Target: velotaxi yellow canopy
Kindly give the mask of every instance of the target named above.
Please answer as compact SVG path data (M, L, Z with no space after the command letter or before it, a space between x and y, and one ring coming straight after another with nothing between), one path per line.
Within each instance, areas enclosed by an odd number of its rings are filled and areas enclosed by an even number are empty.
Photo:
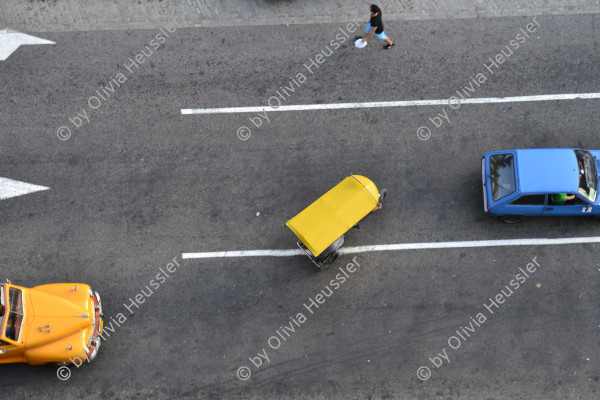
M371 180L363 176L353 175L346 178L286 223L286 225L312 253L316 257L361 220L376 207L379 199L379 193L377 188Z

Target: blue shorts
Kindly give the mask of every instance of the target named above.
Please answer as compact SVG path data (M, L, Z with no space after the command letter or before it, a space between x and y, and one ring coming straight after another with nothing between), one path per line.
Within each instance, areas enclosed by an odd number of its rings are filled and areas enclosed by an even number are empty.
M384 31L380 33L376 33L373 35L382 40L385 40L387 37ZM367 34L371 32L372 28L370 22L369 22L366 27L365 32Z

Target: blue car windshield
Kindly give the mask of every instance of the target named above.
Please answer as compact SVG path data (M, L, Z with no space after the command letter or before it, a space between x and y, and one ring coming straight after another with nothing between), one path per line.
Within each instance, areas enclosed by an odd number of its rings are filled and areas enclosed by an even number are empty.
M590 201L595 202L596 200L598 179L594 157L589 152L582 150L577 150L575 151L577 158L579 173L579 185L578 192Z
M492 193L494 201L499 200L515 192L516 188L516 184L514 160L513 154L499 154L490 156L490 176Z

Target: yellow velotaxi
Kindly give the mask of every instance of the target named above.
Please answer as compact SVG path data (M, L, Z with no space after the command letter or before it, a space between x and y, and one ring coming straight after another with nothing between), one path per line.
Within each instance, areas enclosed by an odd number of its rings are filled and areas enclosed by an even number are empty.
M100 338L103 325L100 295L85 284L73 284L65 283L51 284L28 288L17 286L8 282L0 286L0 363L28 363L32 365L39 365L49 363L72 363L76 359L92 361L96 356L101 343Z
M294 233L299 240L298 245L311 261L321 269L327 269L339 256L338 249L344 244L344 236L351 228L355 226L368 214L381 209L383 201L387 193L386 189L379 191L374 183L369 178L359 175L352 175L347 177L295 216L286 222L286 226Z

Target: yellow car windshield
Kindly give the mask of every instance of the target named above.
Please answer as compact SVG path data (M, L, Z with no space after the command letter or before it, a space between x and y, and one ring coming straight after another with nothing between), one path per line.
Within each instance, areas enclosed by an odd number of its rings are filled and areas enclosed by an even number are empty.
M0 337L2 337L4 332L4 323L5 325L4 319L6 312L5 306L4 285L0 286Z
M3 318L2 329L6 338L14 341L18 341L23 320L24 315L23 311L22 290L10 287L8 292L10 311L7 318Z

